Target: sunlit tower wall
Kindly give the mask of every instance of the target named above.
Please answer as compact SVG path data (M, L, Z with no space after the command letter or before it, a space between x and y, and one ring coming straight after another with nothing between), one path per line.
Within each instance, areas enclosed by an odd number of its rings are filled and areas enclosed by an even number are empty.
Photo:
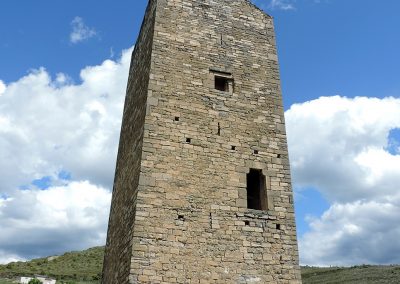
M290 173L276 45L272 18L246 0L149 0L143 23L132 57L126 96L114 184L102 280L104 284L152 283L301 283L298 261L298 253Z

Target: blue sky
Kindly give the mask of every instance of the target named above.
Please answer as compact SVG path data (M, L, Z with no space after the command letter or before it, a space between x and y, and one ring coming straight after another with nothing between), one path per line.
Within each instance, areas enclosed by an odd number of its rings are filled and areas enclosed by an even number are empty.
M103 244L116 155L130 52L138 34L147 1L64 0L54 1L3 0L0 4L0 167L2 174L0 185L0 227L8 229L0 238L0 262L50 255ZM274 17L278 48L295 198L301 260L302 264L325 265L349 265L363 263L400 263L400 246L396 240L400 237L397 221L400 217L400 151L400 79L400 33L399 0L376 1L370 0L253 0L257 4ZM29 204L39 206L36 214L14 209ZM21 224L41 232L26 240L30 233Z

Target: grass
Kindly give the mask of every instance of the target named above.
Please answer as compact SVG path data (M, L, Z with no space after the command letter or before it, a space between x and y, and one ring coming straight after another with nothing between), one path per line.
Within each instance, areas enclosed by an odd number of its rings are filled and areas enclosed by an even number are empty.
M104 247L95 247L90 249L79 252L69 252L57 257L53 257L41 258L26 262L13 262L6 265L0 265L0 278L7 278L14 279L20 276L32 276L36 274L45 275L58 280L58 284L64 282L69 284L68 282L79 284L87 284L98 283L101 277L101 272L104 253Z
M17 279L18 276L31 276L37 274L45 275L57 279L57 284L99 284L100 282L104 251L104 247L96 247L80 252L70 252L58 257L41 258L26 262L15 262L4 265L0 265L0 284L8 284L15 283L8 279ZM400 266L380 266L362 265L347 268L339 267L320 268L316 267L302 267L301 269L303 284L383 284L400 283Z
M321 268L311 267L302 267L302 274L303 284L343 284L343 283L350 284L354 284L358 283L367 284L377 283L382 284L400 283L400 266L380 266L363 265L359 266L355 266L346 268L340 267Z
M0 279L0 284L14 284L16 283L11 281L13 280L6 279Z

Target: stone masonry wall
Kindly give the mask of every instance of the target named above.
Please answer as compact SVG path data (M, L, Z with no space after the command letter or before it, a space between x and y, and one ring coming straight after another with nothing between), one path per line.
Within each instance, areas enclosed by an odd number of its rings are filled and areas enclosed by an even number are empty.
M275 38L272 18L245 0L150 0L148 11L155 11L151 61L142 60L137 68L150 68L143 136L141 130L142 121L130 118L143 116L145 98L139 100L135 111L127 96L126 104L133 112L125 110L115 181L106 255L105 274L109 274L102 283L126 283L127 255L132 244L129 283L301 283L298 256L290 173ZM247 208L246 178L251 169L261 170L266 179L265 185L267 209L262 211ZM229 91L215 90L214 79L215 75L228 77ZM138 72L130 77L129 86L144 86L146 72ZM150 44L141 37L138 41L138 45ZM135 192L139 165L138 160L140 164L139 184ZM141 31L151 31L145 24ZM141 87L139 97L145 96ZM118 262L119 253L124 261Z
M149 86L148 110L146 117L132 256L131 283L300 283L297 246L288 155L287 149L277 56L272 19L245 0L158 0L157 4L151 72ZM269 211L247 210L246 175L251 168L261 169L266 177L266 186L269 203ZM214 90L214 70L231 73L234 80L232 93Z
M134 49L130 68L124 108L117 162L114 182L105 256L104 259L102 283L107 284L115 283L121 284L128 283L130 271L132 251L133 226L135 218L137 189L138 188L142 150L146 104L151 63L151 53L152 49L155 12L156 5L152 0L147 8L145 18L142 25L142 29Z

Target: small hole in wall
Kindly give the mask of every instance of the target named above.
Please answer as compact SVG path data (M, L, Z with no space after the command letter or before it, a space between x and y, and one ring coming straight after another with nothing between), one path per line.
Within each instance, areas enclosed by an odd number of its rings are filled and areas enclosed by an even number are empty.
M191 143L191 138L186 138L186 143Z
M221 134L221 130L220 123L218 123L218 126L217 133L219 137Z
M277 154L277 158L281 158L281 154Z
M175 121L179 121L180 119L181 118L176 116L174 119Z
M178 215L178 220L184 220L184 215Z
M253 152L255 155L259 154L259 151L258 150L254 150Z
M244 225L249 226L250 225L250 221L247 220L243 222L246 224Z
M281 225L280 224L276 224L276 228L277 230L281 230Z
M231 150L236 150L236 146L231 146Z

